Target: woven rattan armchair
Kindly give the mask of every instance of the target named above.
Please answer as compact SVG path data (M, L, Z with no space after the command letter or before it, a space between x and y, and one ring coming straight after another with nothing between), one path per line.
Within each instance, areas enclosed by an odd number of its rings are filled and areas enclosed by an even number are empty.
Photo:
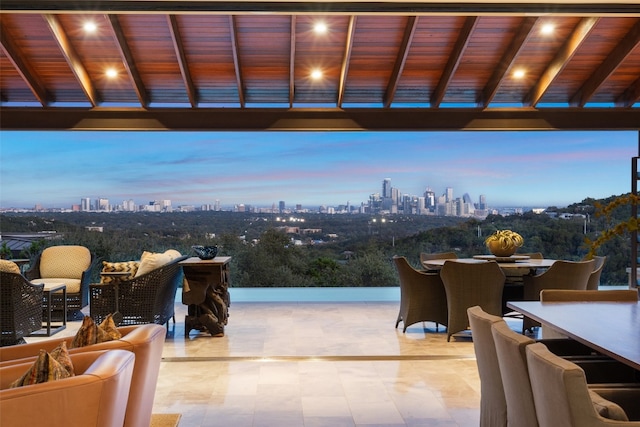
M457 259L458 257L457 253L452 251L447 252L433 253L420 252L420 261L423 267L427 270L439 270L439 268L437 269L429 267L425 262L430 260L443 259Z
M490 261L475 263L468 263L451 260L446 260L441 270L440 275L444 284L447 299L448 313L447 341L455 333L465 330L469 327L469 321L467 309L476 305L481 307L486 312L495 316L502 316L502 294L505 280L505 276L497 263Z
M60 245L46 248L37 255L30 268L25 273L26 278L33 283L54 284L66 284L67 320L78 320L82 318L81 309L88 305L88 292L92 271L98 261L88 248L82 246L68 245ZM61 319L64 305L62 292L52 293L52 317ZM44 309L47 309L45 301Z
M25 277L18 273L2 272L0 274L0 302L1 346L17 344L23 341L23 337L42 328L43 310L43 285L30 283Z
M120 280L109 283L93 284L89 285L90 301L90 316L97 322L101 322L108 314L118 312L119 326L153 323L162 325L167 323L172 317L175 323L174 313L175 297L178 287L182 281L182 268L178 263L188 257L182 256L149 272L128 280Z
M559 260L554 262L549 269L539 274L531 276L524 276L524 300L533 301L540 301L540 292L544 289L563 289L586 290L590 276L594 269L595 260L583 261L569 261ZM525 316L523 319L523 331L541 324Z
M436 323L436 330L439 324L447 325L447 302L444 287L438 273L428 273L419 271L413 268L408 262L405 257L395 256L393 259L399 275L401 296L400 308L396 323L396 329L401 321L403 322L403 332L406 332L407 327L415 323L425 321L432 321Z

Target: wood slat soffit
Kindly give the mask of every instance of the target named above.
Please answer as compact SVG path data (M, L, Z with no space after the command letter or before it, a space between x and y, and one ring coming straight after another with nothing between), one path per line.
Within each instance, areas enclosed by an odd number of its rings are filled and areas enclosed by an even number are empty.
M640 4L636 2L559 1L517 2L329 2L117 1L2 1L0 13L0 129L126 129L261 130L268 129L307 130L610 129L640 129ZM85 29L88 22L95 26L93 32Z

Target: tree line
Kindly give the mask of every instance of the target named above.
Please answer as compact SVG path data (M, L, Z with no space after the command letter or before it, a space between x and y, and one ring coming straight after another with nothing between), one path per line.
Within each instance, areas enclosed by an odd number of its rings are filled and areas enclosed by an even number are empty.
M628 218L631 212L629 206L623 206L609 218L597 218L596 203L606 203L611 200L587 199L563 209L551 207L546 210L557 214L570 213L584 215L571 219L561 219L531 212L510 216L492 215L483 220L447 217L409 216L389 215L384 220L366 215L325 215L313 214L297 215L297 222L278 222L273 215L263 215L222 212L163 213L74 213L4 214L0 216L0 225L4 233L56 231L56 239L35 241L24 256L33 256L45 246L55 244L76 244L88 247L98 260L123 261L139 259L142 251L160 252L173 247L186 255L194 255L190 246L197 244L218 245L220 256L231 256L231 287L329 287L340 286L361 287L396 286L399 280L392 262L393 255L404 255L414 266L419 267L419 253L424 252L439 252L455 250L461 258L488 253L483 240L496 229L510 229L524 236L524 245L518 252L541 252L546 258L580 260L588 253L587 238L593 240L614 221ZM601 280L602 284L627 285L626 269L630 264L630 238L623 235L610 240L597 249L599 254L608 256ZM293 233L286 226L315 231ZM103 227L103 232L90 231L85 227ZM95 280L99 280L99 268L95 268Z

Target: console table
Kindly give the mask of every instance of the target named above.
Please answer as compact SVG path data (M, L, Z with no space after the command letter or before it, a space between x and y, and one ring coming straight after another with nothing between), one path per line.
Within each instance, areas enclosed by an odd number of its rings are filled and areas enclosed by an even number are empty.
M203 260L197 257L191 257L179 263L183 269L185 280L183 285L182 300L183 304L188 305L188 311L185 317L185 337L188 337L191 330L207 331L213 336L219 337L224 335L224 327L227 323L230 298L228 290L230 277L229 263L232 257L217 257L211 260Z

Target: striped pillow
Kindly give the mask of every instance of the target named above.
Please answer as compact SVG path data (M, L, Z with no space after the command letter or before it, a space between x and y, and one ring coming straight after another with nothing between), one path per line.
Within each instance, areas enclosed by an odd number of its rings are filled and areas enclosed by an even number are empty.
M123 280L129 280L135 277L137 271L140 263L137 261L115 262L111 262L103 261L102 263L103 265L102 272L129 272L129 275L121 278ZM114 279L111 277L101 277L101 283L111 283Z

